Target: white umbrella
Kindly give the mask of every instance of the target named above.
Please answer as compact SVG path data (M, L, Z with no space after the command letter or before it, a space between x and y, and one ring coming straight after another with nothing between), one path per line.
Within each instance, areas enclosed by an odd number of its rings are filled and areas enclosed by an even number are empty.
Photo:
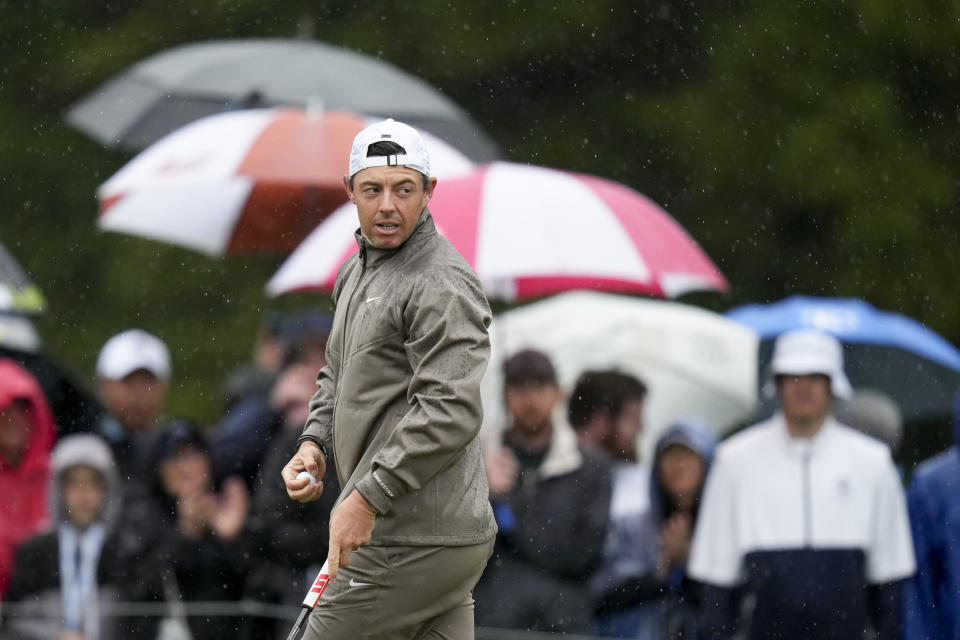
M755 332L716 313L695 306L588 291L567 292L499 314L491 325L492 357L482 384L485 429L500 428L504 419L502 392L502 363L508 357L523 348L535 348L547 354L554 363L562 388L569 393L577 377L586 369L613 368L638 376L649 388L644 414L646 425L640 448L648 452L658 433L677 417L695 416L714 426L720 434L751 416L757 401L757 360L758 338Z

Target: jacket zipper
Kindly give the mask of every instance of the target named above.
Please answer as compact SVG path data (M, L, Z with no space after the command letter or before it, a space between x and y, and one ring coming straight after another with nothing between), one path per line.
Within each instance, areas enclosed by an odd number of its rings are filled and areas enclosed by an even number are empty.
M366 267L366 246L365 239L361 237L358 258L361 262L361 271L353 290L347 300L347 305L344 316L343 335L341 347L341 370L337 381L332 414L331 445L331 454L337 470L338 479L343 486L344 480L341 476L341 470L336 458L335 428L337 407L339 403L340 390L342 386L340 378L343 374L345 361L348 356L346 348L348 343L347 336L350 324L350 309L354 298L364 278Z
M811 455L809 449L803 453L802 458L803 506L804 512L803 516L804 522L803 526L804 534L804 546L808 548L812 547L812 499L810 483L810 461Z

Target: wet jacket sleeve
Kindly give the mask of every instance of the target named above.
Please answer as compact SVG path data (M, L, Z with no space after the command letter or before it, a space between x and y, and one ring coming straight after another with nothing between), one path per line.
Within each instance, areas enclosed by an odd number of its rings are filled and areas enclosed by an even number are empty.
M404 348L412 373L407 392L410 408L372 461L371 471L357 481L356 488L379 513L388 513L395 499L420 488L452 462L479 432L482 418L480 382L488 362L490 349L487 331L491 318L488 304L475 275L456 270L423 273L415 284L402 314L405 335Z
M332 451L333 447L332 431L333 427L333 417L336 383L332 365L339 362L341 355L332 347L332 341L328 341L325 353L326 365L319 370L317 377L317 390L309 402L309 415L297 444L299 445L305 440L314 440L324 445L328 451ZM346 264L338 273L335 283L333 298L338 301L344 285Z
M335 382L329 360L332 355L328 349L327 355L328 363L319 372L317 378L317 390L309 402L309 415L303 431L298 441L298 445L306 439L316 440L324 445L328 451L332 449L333 412L335 392Z
M943 544L940 534L942 528L935 523L945 521L924 482L922 476L918 475L913 478L907 497L907 501L918 572L905 584L903 598L903 639L908 640L925 640L946 637L948 632L940 623L937 598L941 588L938 578L943 572L944 561Z

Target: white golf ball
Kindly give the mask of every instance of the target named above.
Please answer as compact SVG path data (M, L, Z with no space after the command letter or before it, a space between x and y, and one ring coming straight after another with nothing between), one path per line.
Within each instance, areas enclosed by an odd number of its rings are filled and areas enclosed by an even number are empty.
M309 479L310 483L308 484L316 484L317 480L312 474L305 470L299 473L296 477L296 480L301 480L305 478Z

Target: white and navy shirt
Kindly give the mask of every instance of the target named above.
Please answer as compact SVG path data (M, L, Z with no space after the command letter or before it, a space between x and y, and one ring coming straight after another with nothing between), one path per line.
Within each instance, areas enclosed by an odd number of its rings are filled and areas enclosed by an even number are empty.
M867 613L865 586L885 584L911 576L916 567L902 485L887 446L842 425L830 417L813 438L791 438L782 415L778 415L738 434L719 446L704 491L688 567L689 576L707 584L726 588L743 587L756 598L753 619L790 620L793 612L808 622L820 619L834 625L838 616L845 616L855 628Z

